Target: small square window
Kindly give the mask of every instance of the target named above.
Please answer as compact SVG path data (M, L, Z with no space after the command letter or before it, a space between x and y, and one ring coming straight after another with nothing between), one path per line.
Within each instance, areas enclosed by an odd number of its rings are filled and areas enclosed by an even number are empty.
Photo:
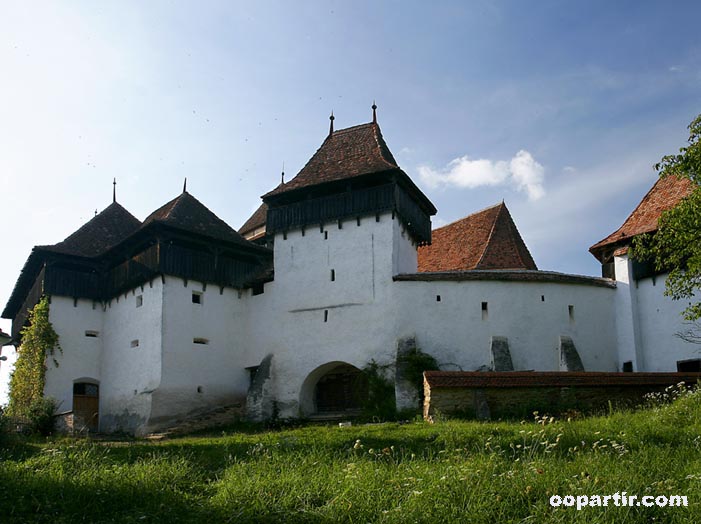
M136 296L136 307L142 307L143 303L143 295L140 295Z
M568 305L568 313L570 322L574 322L575 319L574 314L574 305Z
M192 339L194 344L203 345L207 345L209 344L209 340L205 338L196 337Z
M625 372L633 372L633 365L632 361L625 361L624 363L623 361L622 371Z
M130 344L131 348L134 348L139 347L139 340L137 339L133 340L132 340Z
M335 277L336 277L334 268L333 270L332 268L330 274L330 279L332 282L335 281Z
M436 295L436 300L437 302L441 302L441 295Z
M488 318L488 303L486 302L482 302L481 304L481 308L482 320L487 320Z
M202 293L198 292L192 292L192 303L195 304L200 304L200 306L203 302L203 298Z
M90 330L86 330L85 332L85 336L91 338L98 338L99 334L99 331Z

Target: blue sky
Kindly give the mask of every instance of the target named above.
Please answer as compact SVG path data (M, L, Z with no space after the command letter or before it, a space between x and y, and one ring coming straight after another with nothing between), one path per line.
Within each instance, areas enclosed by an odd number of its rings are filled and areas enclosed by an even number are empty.
M0 6L0 182L3 214L0 300L4 305L32 245L57 243L110 203L113 177L117 178L118 201L140 219L178 194L187 175L189 191L236 229L258 205L260 196L278 183L283 161L289 180L318 148L328 131L328 114L334 110L336 129L370 121L372 100L376 100L382 132L399 163L439 208L434 225L447 223L504 199L540 269L599 275L598 265L586 249L618 227L657 178L652 164L685 144L688 124L701 110L701 41L697 25L701 17L700 2L495 1L435 2L308 1L304 2L5 2Z

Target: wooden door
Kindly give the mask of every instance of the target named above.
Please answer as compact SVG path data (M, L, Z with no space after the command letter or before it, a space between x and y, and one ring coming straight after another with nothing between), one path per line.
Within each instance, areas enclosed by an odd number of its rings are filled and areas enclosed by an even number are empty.
M78 430L84 427L93 432L97 432L99 419L99 385L90 383L75 383L73 394L73 412L75 429Z

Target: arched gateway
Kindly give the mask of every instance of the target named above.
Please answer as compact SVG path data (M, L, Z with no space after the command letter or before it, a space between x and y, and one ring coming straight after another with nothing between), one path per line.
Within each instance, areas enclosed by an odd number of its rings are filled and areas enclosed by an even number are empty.
M368 384L366 378L360 369L345 362L335 361L320 366L310 373L303 383L300 396L300 404L303 416L318 415L347 414L359 414L368 393Z

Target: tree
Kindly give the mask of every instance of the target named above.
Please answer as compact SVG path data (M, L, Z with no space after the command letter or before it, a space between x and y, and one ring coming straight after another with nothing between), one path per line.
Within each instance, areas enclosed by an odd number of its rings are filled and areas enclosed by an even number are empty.
M665 294L675 300L689 299L689 304L683 314L684 318L696 327L685 334L679 334L685 339L700 342L699 330L700 326L698 322L701 317L701 304L698 293L701 288L701 113L688 126L690 133L687 146L681 148L679 154L664 156L655 167L661 177L675 176L689 179L693 186L692 193L681 201L674 207L662 213L656 232L636 238L633 244L633 257L639 260L652 260L659 271L668 271Z

